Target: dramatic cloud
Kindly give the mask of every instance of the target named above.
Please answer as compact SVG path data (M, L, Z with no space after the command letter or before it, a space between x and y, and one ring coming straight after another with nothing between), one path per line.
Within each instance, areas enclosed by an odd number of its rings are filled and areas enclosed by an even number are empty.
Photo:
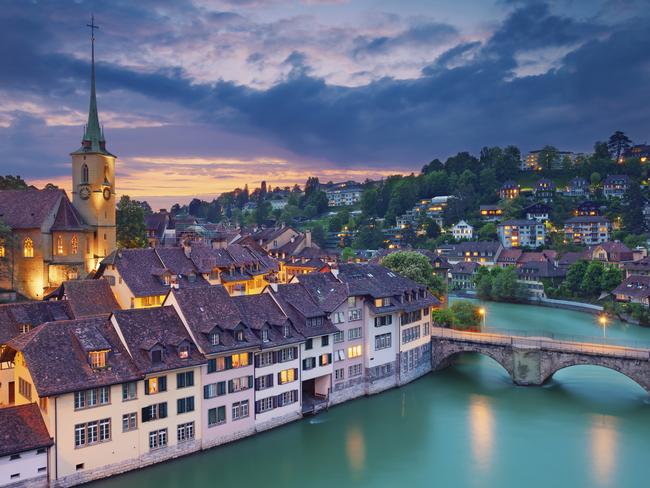
M125 1L98 4L98 83L100 111L111 149L120 156L121 190L139 196L211 194L265 178L282 185L301 181L311 172L325 179L379 177L393 171L411 172L433 157L443 158L460 150L478 151L482 145L515 144L526 150L551 143L564 149L588 151L595 140L605 138L615 130L623 130L639 142L647 141L650 123L642 103L650 97L650 34L648 1L597 1L583 8L578 3L514 2L497 1L477 20L470 11L488 8L483 1L466 7L468 20L459 20L457 2L442 1L436 10L414 4L382 2L383 12L373 10L374 2L258 2L254 0L221 2ZM80 13L89 12L92 2L37 4L10 1L0 13L0 158L4 171L64 183L69 167L67 154L77 146L87 108L88 44Z

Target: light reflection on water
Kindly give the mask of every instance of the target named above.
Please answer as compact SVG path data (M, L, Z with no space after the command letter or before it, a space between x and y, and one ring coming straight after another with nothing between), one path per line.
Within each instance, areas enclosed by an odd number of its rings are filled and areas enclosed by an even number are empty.
M595 478L595 482L600 486L612 486L613 475L616 471L618 431L618 422L615 417L607 415L594 415L592 418L590 431L591 437L590 441L591 445L591 456L593 471Z
M346 439L346 452L349 465L352 471L356 473L361 473L365 468L365 459L366 455L365 450L365 441L363 431L356 425L348 429Z
M488 397L481 395L470 395L469 402L468 420L469 422L471 447L475 463L484 472L489 470L493 450L494 434L494 416Z

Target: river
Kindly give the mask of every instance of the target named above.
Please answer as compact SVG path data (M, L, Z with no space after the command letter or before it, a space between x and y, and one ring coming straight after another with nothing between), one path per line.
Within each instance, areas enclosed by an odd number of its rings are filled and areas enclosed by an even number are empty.
M469 354L461 356L452 367L426 376L407 386L344 404L319 415L228 445L93 484L93 488L160 488L204 486L228 486L277 488L386 487L414 486L497 488L611 487L620 488L644 486L650 478L650 394L619 373L598 367L580 366L561 370L544 387L516 387L502 368L490 358ZM487 303L486 323L490 327L527 330L540 330L571 335L602 337L602 328L594 317L585 313L522 305ZM607 337L650 342L650 330L613 321L607 325Z

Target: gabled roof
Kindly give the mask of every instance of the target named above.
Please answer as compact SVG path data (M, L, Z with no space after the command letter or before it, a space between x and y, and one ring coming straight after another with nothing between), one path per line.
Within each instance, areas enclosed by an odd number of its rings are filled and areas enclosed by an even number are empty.
M607 176L603 182L603 185L610 185L622 183L624 184L628 184L630 179L628 175L607 175Z
M144 374L176 369L201 364L205 360L192 340L174 307L168 306L114 311L113 319L118 325L129 351L139 370ZM163 347L162 362L153 364L150 352L156 345ZM180 359L178 351L181 345L191 346L188 359Z
M169 214L161 212L150 214L145 216L145 226L148 231L155 231L155 235L160 239L163 237L165 229L169 222Z
M460 261L453 266L450 272L453 274L473 274L480 268L480 264L474 262L470 262Z
M305 288L311 296L320 306L325 312L329 313L333 312L345 302L349 295L349 290L347 284L340 282L330 273L308 273L310 274L297 275L297 279Z
M599 223L603 222L605 223L609 223L609 219L604 216L575 216L565 221L565 225L575 223Z
M26 189L24 190L4 190L0 191L0 220L13 229L17 229L40 228L45 222L48 216L53 215L59 203L62 198L68 199L63 190L48 190Z
M621 284L612 291L612 294L617 295L622 295L638 299L646 299L650 297L650 276L645 276L631 275L623 280Z
M69 320L73 318L73 313L68 302L21 302L20 303L4 304L0 304L0 345L5 344L12 339L22 333L20 329L21 325L29 324L32 329L43 323L61 320Z
M246 295L231 297L231 299L239 311L242 322L254 332L260 341L260 346L263 348L275 347L279 345L295 343L303 341L304 339L295 326L269 293L263 293L255 295ZM291 332L288 338L283 336L282 327L286 325L290 327ZM262 341L262 331L266 327L268 331L268 341Z
M120 340L112 325L106 317L95 317L91 318L46 323L25 334L19 336L8 342L9 349L2 356L13 358L14 350L22 352L39 397L52 396L102 386L106 386L136 380L142 377ZM107 356L107 368L92 369L88 359L88 344L109 344L111 350Z
M54 231L68 231L83 230L84 228L83 219L65 195L60 201L60 203L55 218L54 223L50 229Z
M311 296L303 285L299 283L278 285L276 290L269 288L267 290L279 304L283 311L289 318L299 332L306 337L312 337L337 332L339 329L334 326L329 319L326 318L326 313ZM322 318L321 325L307 325L307 319L317 319Z
M64 300L69 306L75 319L83 318L100 315L109 316L113 311L121 309L118 304L107 280L103 279L75 280L65 281L56 292L59 300Z
M49 447L53 445L53 440L50 436L42 416L39 408L35 402L29 404L0 408L0 457L7 456L41 448Z

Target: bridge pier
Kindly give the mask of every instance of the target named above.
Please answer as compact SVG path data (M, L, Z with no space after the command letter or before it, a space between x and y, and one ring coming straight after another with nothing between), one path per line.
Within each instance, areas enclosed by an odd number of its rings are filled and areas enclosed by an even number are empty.
M512 347L513 366L512 377L514 383L518 385L527 386L540 386L544 381L542 374L542 355L540 350L536 348L524 347Z

